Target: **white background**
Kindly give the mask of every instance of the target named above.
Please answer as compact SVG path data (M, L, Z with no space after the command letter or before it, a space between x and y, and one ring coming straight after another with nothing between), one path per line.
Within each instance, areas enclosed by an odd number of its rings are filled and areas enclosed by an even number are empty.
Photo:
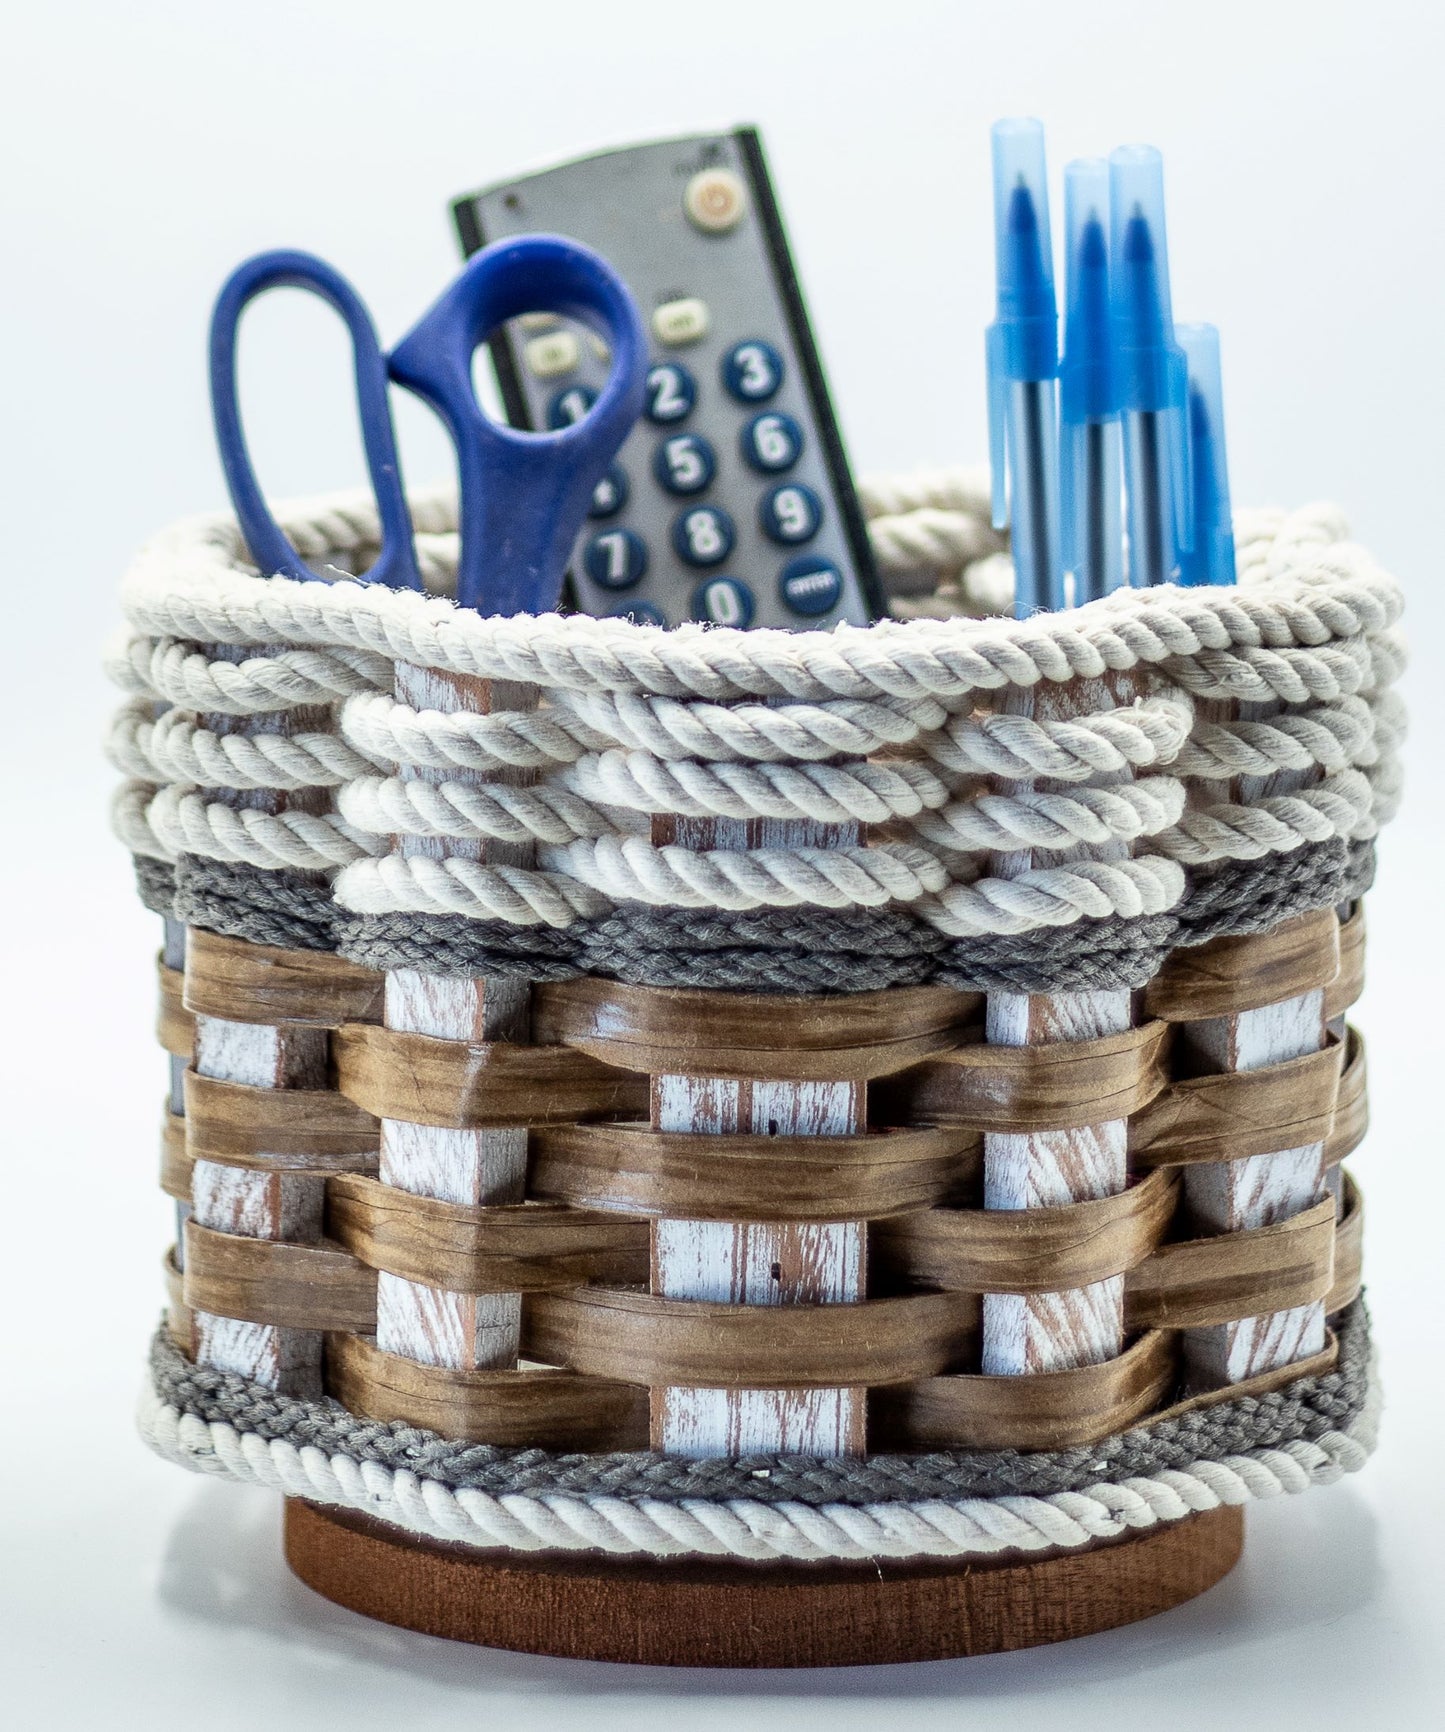
M10 10L4 40L0 398L4 807L5 1214L0 1266L6 1470L0 1492L0 1666L8 1723L23 1727L441 1727L866 1725L1056 1727L1423 1727L1445 1704L1438 1624L1445 1609L1441 1483L1440 816L1440 602L1442 29L1432 3L924 4L919 0L527 3L64 0ZM445 201L491 177L608 144L752 119L763 126L856 466L863 473L979 458L984 451L981 334L991 306L987 123L1018 111L1046 119L1053 162L1141 139L1166 152L1176 313L1222 327L1236 503L1337 499L1410 596L1415 730L1408 809L1384 844L1361 1022L1371 1042L1374 1132L1354 1165L1369 1195L1368 1274L1391 1400L1381 1455L1356 1481L1252 1513L1245 1564L1193 1605L1136 1628L1033 1654L892 1670L804 1675L665 1674L474 1651L370 1625L315 1598L285 1574L271 1497L198 1481L147 1457L129 1427L169 1224L153 1176L163 1061L150 1036L156 920L139 909L101 816L111 781L98 746L110 698L95 669L121 569L145 534L176 516L224 503L208 430L202 347L210 299L233 262L282 243L318 250L354 278L391 340L427 305L456 263ZM360 480L341 343L318 313L265 309L253 321L252 403L272 492L302 493ZM403 418L409 473L425 480L446 458L419 413Z

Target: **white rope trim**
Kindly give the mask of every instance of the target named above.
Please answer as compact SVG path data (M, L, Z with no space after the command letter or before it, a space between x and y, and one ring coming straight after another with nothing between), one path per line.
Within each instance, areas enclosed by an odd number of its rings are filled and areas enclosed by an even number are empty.
M474 1489L456 1491L401 1470L239 1432L229 1424L183 1415L146 1388L137 1418L143 1439L157 1454L192 1470L366 1513L405 1530L436 1539L527 1552L554 1550L668 1557L694 1555L797 1560L987 1556L1010 1550L1071 1549L1179 1520L1201 1511L1309 1490L1361 1469L1375 1446L1380 1406L1379 1385L1373 1376L1365 1408L1350 1430L1141 1477L1051 1496L823 1507L746 1500L670 1502L556 1494L494 1496Z

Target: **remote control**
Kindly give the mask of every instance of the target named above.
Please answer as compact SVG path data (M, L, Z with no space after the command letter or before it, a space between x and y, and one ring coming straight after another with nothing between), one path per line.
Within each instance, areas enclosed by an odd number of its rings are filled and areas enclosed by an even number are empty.
M464 252L512 235L547 231L585 242L609 260L635 295L653 346L645 412L597 492L570 571L570 598L581 611L668 626L690 619L737 627L825 628L843 620L861 625L885 612L840 438L757 133L744 130L644 144L588 157L480 191L453 204ZM492 338L491 349L508 420L520 428L560 427L585 415L607 374L606 347L583 326L540 312L512 320Z

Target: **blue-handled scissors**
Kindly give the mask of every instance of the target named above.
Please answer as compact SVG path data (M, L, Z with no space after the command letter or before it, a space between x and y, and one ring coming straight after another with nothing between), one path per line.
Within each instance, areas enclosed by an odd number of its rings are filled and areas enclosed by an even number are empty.
M455 592L459 603L489 614L544 613L556 607L567 562L596 488L644 407L645 338L635 303L625 285L600 256L578 243L545 234L501 240L478 253L389 356L382 353L370 313L348 281L325 262L301 251L274 251L249 259L230 276L217 299L210 330L210 380L214 423L226 484L252 557L263 572L304 580L321 578L299 556L265 503L246 444L238 402L236 347L239 319L252 298L278 285L302 288L327 301L343 319L351 339L363 448L380 518L381 552L362 580L399 588L422 589L387 393L393 381L426 400L448 428L459 457L461 548ZM612 371L597 401L582 419L560 430L527 434L492 422L476 402L471 370L474 351L503 321L526 312L552 312L591 327L612 349Z

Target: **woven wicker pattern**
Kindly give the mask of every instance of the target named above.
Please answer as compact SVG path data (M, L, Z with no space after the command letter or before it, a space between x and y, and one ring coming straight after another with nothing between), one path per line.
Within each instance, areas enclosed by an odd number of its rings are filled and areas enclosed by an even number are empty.
M1269 1445L1237 1430L1248 1404L1325 1388L1360 1281L1361 1198L1341 1166L1366 1130L1364 1047L1345 1017L1363 985L1363 909L1377 834L1398 799L1398 592L1327 510L1242 523L1238 591L1124 593L1071 614L1021 622L978 617L1000 562L969 492L875 493L875 545L896 574L935 547L936 616L839 634L668 632L582 619L493 621L361 586L258 582L225 522L184 526L148 549L125 588L132 633L110 664L126 693L111 752L129 778L116 810L147 904L168 917L158 1034L174 1061L161 1173L182 1225L168 1265L170 1340L201 1377L233 1378L249 1406L293 1400L329 1437L342 1422L523 1454L545 1488L552 1460L775 1456L891 1460L1039 1462L1210 1412L1224 1453ZM375 526L350 506L301 513L291 525L312 560L364 565ZM445 589L452 507L421 501L431 576ZM1021 1149L1036 1164L1022 1196L1000 1196L1000 1174ZM685 1267L690 1242L736 1262L727 1278ZM1322 1474L1364 1458L1345 1436L1320 1447ZM578 1537L614 1519L584 1493ZM1004 1364L1011 1316L1025 1348ZM852 1555L836 1533L817 1555Z
M381 979L338 958L194 934L184 978L162 967L159 1036L172 1054L188 1053L192 1012L331 1030L335 1089L262 1089L187 1074L184 1114L167 1118L163 1186L186 1202L196 1159L265 1172L325 1175L324 1238L291 1244L189 1225L171 1313L173 1337L188 1347L191 1309L266 1325L328 1332L327 1388L357 1413L502 1445L610 1450L645 1446L649 1387L868 1387L870 1444L905 1449L1058 1447L1105 1437L1170 1404L1179 1380L1178 1331L1323 1301L1333 1315L1359 1292L1360 1199L1348 1181L1340 1219L1330 1199L1277 1225L1195 1240L1179 1237L1179 1169L1322 1142L1331 1168L1360 1143L1365 1123L1363 1046L1353 1030L1317 1054L1234 1075L1176 1076L1171 1061L1174 1025L1323 987L1329 1019L1341 1018L1361 988L1362 916L1325 913L1179 954L1149 987L1146 1020L1123 1036L1016 1049L984 1044L979 997L933 986L810 1002L566 981L536 988L532 1044L455 1042L388 1031L380 1023ZM754 1307L661 1299L646 1292L650 1222L665 1217L749 1222L862 1219L870 1224L868 1298L848 1306ZM699 1069L718 1077L868 1081L873 1105L867 1132L847 1137L699 1136L651 1130L645 1119L649 1076ZM980 1295L1082 1286L1123 1275L1133 1344L1119 1360L1029 1379L977 1375ZM459 1372L379 1353L373 1341L378 1270L451 1292L524 1294L522 1356L559 1368ZM1058 1208L998 1212L977 1206L983 1133L1064 1129L1127 1116L1135 1181L1122 1195ZM439 1126L529 1128L527 1200L502 1206L462 1205L414 1195L376 1180L378 1121L403 1116Z

